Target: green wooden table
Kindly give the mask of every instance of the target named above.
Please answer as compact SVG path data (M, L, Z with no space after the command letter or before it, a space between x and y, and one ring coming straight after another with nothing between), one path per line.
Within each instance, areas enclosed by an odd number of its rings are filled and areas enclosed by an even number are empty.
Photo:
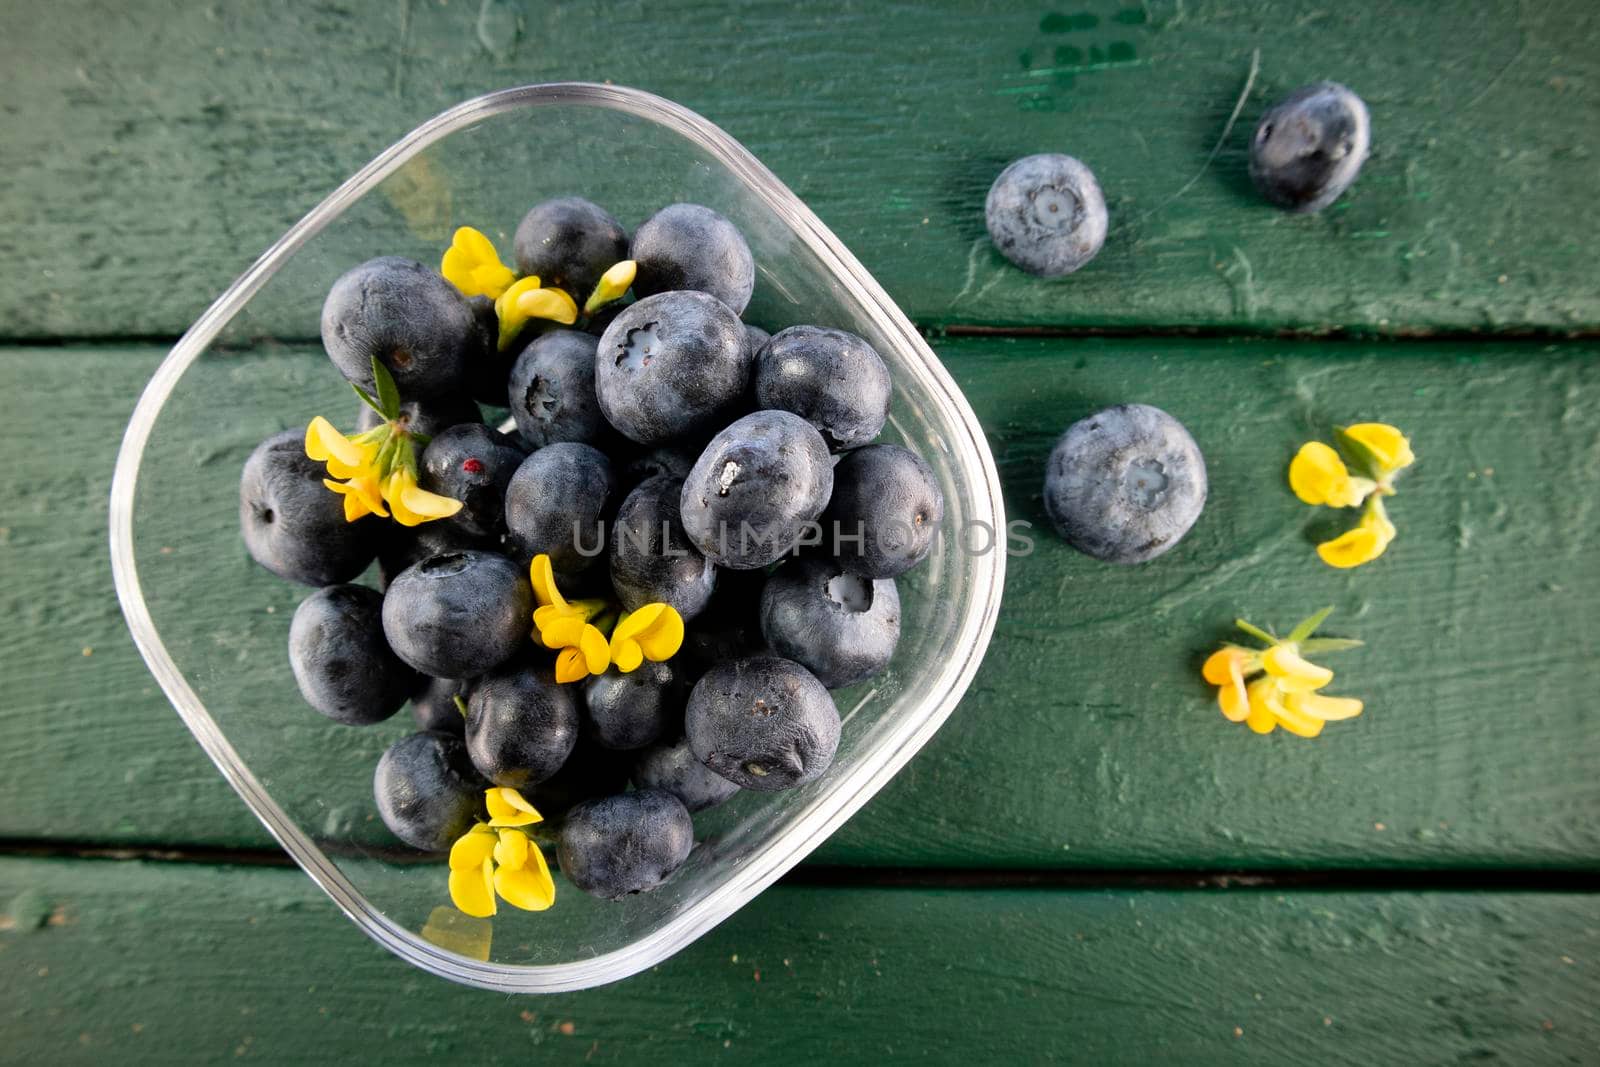
M1600 1048L1600 712L1590 690L1600 631L1600 211L1600 9L1578 0L1228 4L1222 1L748 5L722 1L558 5L479 0L191 5L78 1L0 12L0 63L11 77L1 115L0 440L0 606L7 621L0 757L0 1059L31 1063L414 1060L453 1052L489 1062L974 1058L1022 1061L1596 1062ZM1133 571L1097 565L1048 538L1011 566L1002 620L976 685L944 730L885 791L791 877L679 956L627 983L578 995L507 1000L414 973L369 942L280 853L192 742L131 648L109 585L104 503L120 427L166 346L260 250L378 148L442 107L493 87L563 79L615 80L683 101L736 135L808 201L927 333L989 432L1012 515L1039 522L1042 457L1066 423L1104 403L1145 400L1184 419L1208 455L1213 501L1193 535L1160 562ZM1281 623L1329 602L1369 646L1338 664L1369 711L1311 743L1228 727L1195 670L1234 614ZM1405 426L1421 457L1395 505L1402 539L1372 567L1336 573L1309 560L1313 516L1280 483L1299 442L1358 417ZM1322 76L1349 82L1372 106L1375 151L1354 191L1319 217L1289 217L1257 202L1243 173L1248 130L1271 98ZM1006 160L1039 150L1070 151L1095 167L1113 214L1106 251L1079 276L1048 284L1008 268L983 239L982 194ZM221 609L197 595L192 625L202 633ZM285 586L263 609L290 610L299 594ZM1239 123L1218 143L1248 80Z

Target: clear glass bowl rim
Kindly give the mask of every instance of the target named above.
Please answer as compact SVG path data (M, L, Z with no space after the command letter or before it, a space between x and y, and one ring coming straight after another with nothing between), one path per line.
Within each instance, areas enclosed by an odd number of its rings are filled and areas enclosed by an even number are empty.
M849 283L863 313L889 338L950 423L964 432L945 442L959 467L973 473L972 516L997 532L1006 528L998 474L981 427L963 395L921 335L856 258L804 203L734 138L700 115L654 94L618 86L573 82L529 85L492 92L456 105L410 131L338 187L260 256L188 329L160 364L138 401L118 452L109 501L109 541L117 596L136 646L170 702L220 772L279 843L360 929L407 962L448 980L505 993L549 993L579 990L618 980L659 963L738 910L825 840L905 764L953 711L976 673L997 621L1004 581L1005 554L997 550L972 555L974 597L954 642L960 653L942 666L935 699L915 709L897 728L728 879L641 940L591 959L554 965L514 965L474 961L427 943L377 910L269 795L218 727L161 641L143 595L134 555L133 530L135 495L142 454L162 408L183 375L260 288L310 239L418 153L450 134L502 113L524 108L572 105L599 107L628 113L675 131L722 164L789 227L836 277Z

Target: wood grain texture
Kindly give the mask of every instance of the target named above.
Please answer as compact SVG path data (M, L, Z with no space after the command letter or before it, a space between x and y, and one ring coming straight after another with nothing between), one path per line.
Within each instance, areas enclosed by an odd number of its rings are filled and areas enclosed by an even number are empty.
M1541 1064L1592 1063L1600 1038L1600 938L1591 897L1530 894L1141 893L775 889L669 962L618 985L571 995L513 998L457 987L409 968L360 935L299 871L108 863L0 860L0 901L10 901L8 926L0 935L0 1017L16 1062L83 1063L343 1062L435 1062L445 1057L488 1063L688 1063L723 1058L766 1064L879 1061L1153 1063L1448 1063L1482 1059Z
M1061 426L1107 403L1140 399L1166 408L1188 424L1209 459L1211 502L1191 537L1159 562L1132 570L1093 563L1036 528L1034 553L1012 560L1001 622L972 692L936 739L816 856L830 863L1005 867L1538 866L1593 869L1600 859L1597 709L1589 696L1600 589L1594 502L1600 498L1600 366L1594 346L962 339L936 343L988 430L1013 517L1039 524L1042 462ZM0 395L50 397L49 403L14 404L0 431L8 455L31 455L42 436L73 426L75 457L48 480L21 463L0 474L6 508L0 539L0 606L16 628L0 659L14 698L0 706L0 835L148 845L265 845L269 841L190 740L130 647L110 590L102 511L116 431L157 355L151 349L13 349L0 360ZM358 780L408 717L365 731L326 725L297 700L281 650L299 591L253 566L236 540L233 491L241 461L279 416L343 396L319 355L235 354L204 364L180 404L188 435L166 455L141 565L170 642L225 652L225 684L252 721L284 724L303 774L354 783L351 803L318 814L314 830L382 842ZM1314 741L1254 735L1221 719L1197 666L1237 614L1280 627L1328 603L1338 607L1328 632L1365 638L1369 647L1334 658L1335 691L1365 698L1369 711ZM1338 423L1379 416L1407 429L1421 458L1390 508L1401 535L1384 560L1354 572L1332 572L1314 558L1311 541L1340 516L1299 505L1282 479L1296 445ZM262 412L243 421L216 418L242 388ZM224 553L225 568L196 567L195 552Z
M561 79L611 80L651 90L695 108L742 140L823 217L912 316L925 323L1393 330L1593 330L1600 321L1600 288L1592 251L1600 242L1600 213L1591 210L1600 100L1600 11L1591 4L1477 0L1445 4L1089 0L928 5L847 1L769 7L730 0L552 4L502 0L352 0L196 5L164 0L67 0L42 18L21 4L0 12L0 59L16 88L1 110L0 253L13 266L0 288L0 336L15 338L173 336L265 247L348 174L408 129L451 104L496 87ZM1374 154L1354 191L1320 217L1288 217L1256 199L1243 172L1249 132L1266 105L1299 84L1327 77L1347 82L1366 98L1374 114ZM986 245L982 197L1007 160L1040 150L1075 153L1096 169L1113 212L1104 254L1076 277L1048 284L1011 269ZM1258 48L1261 68L1238 121L1208 166Z

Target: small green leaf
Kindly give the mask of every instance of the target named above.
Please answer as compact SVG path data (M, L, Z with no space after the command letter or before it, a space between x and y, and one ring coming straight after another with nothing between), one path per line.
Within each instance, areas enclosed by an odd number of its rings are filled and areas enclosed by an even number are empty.
M387 418L379 401L360 386L354 383L350 383L352 387L362 401L364 403L375 412L381 416Z
M1300 643L1300 651L1307 656L1323 653L1343 651L1363 646L1365 642L1355 639L1325 638L1311 638Z
M1277 643L1277 638L1268 632L1251 624L1242 618L1235 619L1235 625L1242 631L1270 645Z
M1330 605L1299 622L1292 630L1286 640L1290 642L1301 642L1309 638L1333 611L1334 607Z
M467 705L460 694L453 696L453 701L457 709L464 719L468 717L468 710Z
M1383 474L1383 464L1380 458L1364 443L1348 434L1344 427L1334 427L1334 433L1336 442L1350 464L1357 469L1357 473L1375 481L1379 480Z
M373 376L380 405L379 410L386 418L392 420L399 417L400 410L400 396L396 385L389 371L375 355L372 359Z

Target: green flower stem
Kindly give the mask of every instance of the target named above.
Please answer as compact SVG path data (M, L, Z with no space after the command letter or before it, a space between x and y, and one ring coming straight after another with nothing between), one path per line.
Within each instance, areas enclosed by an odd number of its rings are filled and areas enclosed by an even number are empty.
M1236 627L1242 631L1270 645L1278 643L1278 639L1270 633L1248 622L1239 617L1235 622Z

